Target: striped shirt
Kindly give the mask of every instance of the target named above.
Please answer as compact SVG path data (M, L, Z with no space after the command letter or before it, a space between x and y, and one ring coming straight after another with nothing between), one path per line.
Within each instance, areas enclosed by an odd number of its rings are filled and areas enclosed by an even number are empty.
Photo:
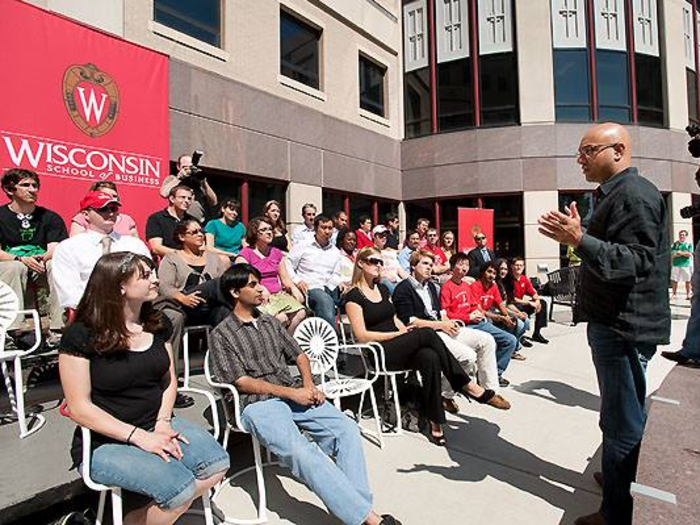
M249 377L262 380L272 384L283 386L299 386L298 380L292 378L287 365L287 360L295 360L302 352L295 340L290 336L279 321L270 315L260 314L252 322L243 322L233 313L211 332L209 340L209 348L212 371L217 381L230 384L243 377ZM267 394L249 394L241 393L241 409L252 403L271 399L275 396Z

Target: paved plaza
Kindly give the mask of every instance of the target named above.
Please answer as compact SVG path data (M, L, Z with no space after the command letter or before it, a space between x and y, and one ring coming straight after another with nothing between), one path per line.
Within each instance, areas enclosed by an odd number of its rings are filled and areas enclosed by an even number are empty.
M558 308L555 322L545 332L551 344L525 349L526 362L512 362L506 374L513 385L503 391L514 407L506 413L460 399L461 415L448 415L447 448L442 449L430 444L424 436L410 433L386 440L384 450L365 440L365 452L377 509L397 516L407 525L467 522L494 525L567 525L580 515L597 510L601 494L591 475L600 468L600 433L597 426L598 391L583 324L572 328L565 322L569 312ZM45 505L46 497L62 498L83 489L74 472L69 472L68 446L73 425L59 415L53 404L46 404L48 424L39 434L19 442L13 425L0 426L0 445L4 453L0 470L0 507L6 509L27 498L27 493L45 493L34 500L34 505ZM335 523L314 495L281 468L269 468L266 475L271 524L317 525ZM254 518L255 477L251 473L239 480L240 485L225 488L218 500L218 506L232 518ZM673 365L660 357L660 350L649 366L650 394L656 389ZM688 308L675 308L671 349L677 349L684 334ZM234 468L250 462L252 457L248 440L238 440L231 449ZM202 518L189 516L177 522L186 525L202 523ZM202 406L190 410L186 417L201 418ZM0 511L0 524L5 522Z

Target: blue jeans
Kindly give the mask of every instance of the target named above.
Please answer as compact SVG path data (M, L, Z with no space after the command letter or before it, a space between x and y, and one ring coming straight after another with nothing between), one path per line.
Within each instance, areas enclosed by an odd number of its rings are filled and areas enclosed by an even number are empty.
M694 289L694 294L691 301L691 311L687 326L686 333L683 343L682 342L681 354L686 357L700 360L700 289L696 293Z
M469 326L470 327L488 333L494 337L497 345L496 353L498 373L499 377L504 373L511 359L512 354L518 348L518 339L512 334L498 327L485 319L480 322Z
M160 508L167 510L179 507L191 501L195 493L195 479L204 480L229 468L229 457L227 453L211 435L203 429L181 418L174 418L171 423L174 430L181 433L188 439L190 445L180 442L183 453L182 459L178 460L171 457L168 463L155 454L147 452L134 445L120 444L105 444L100 446L92 453L91 476L95 482L109 486L114 486L151 497Z
M330 290L324 287L323 289L318 288L309 290L308 295L309 303L309 307L313 310L315 315L325 320L335 329L337 328L336 323L336 306L340 304L340 296L339 289Z
M607 524L628 525L632 520L632 498L630 494L630 485L635 478L640 447L646 419L645 405L646 389L646 365L656 351L656 345L636 343L628 340L605 326L597 323L589 323L587 333L599 384L601 403L599 424L603 434L602 467L604 481L601 511Z
M270 451L320 498L329 510L346 525L361 525L370 514L372 507L372 497L369 486L361 440L357 424L327 402L317 407L304 407L290 401L276 398L247 405L242 414L242 423L246 430L252 433ZM309 441L298 429L303 429L313 438L314 442Z

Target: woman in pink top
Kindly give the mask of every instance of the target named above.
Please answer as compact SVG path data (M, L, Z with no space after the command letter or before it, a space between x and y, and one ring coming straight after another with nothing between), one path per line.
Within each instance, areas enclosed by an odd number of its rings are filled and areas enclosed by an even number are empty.
M260 271L262 277L261 282L264 292L264 304L258 309L264 313L275 316L287 329L292 335L297 326L306 316L303 296L290 278L283 260L284 256L283 252L277 248L271 246L274 235L274 226L271 220L265 217L259 217L251 220L248 225L246 239L248 246L242 249L234 262L239 263L248 263Z
M135 221L128 215L120 212L116 220L114 227L114 231L121 235L126 236L130 235L138 238L138 234ZM89 191L98 191L109 194L118 199L119 197L115 184L111 181L98 181L91 186ZM88 230L84 213L77 213L71 221L70 236L85 232Z

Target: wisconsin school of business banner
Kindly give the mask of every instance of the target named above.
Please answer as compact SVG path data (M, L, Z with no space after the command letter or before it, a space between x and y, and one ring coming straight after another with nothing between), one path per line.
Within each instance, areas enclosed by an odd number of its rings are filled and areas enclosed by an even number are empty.
M494 230L494 210L488 209L458 208L458 249L466 253L475 247L474 236L478 233L483 233L487 238L487 246L492 250L494 246L493 232Z
M157 193L162 180L168 173L169 157L168 90L168 60L166 56L92 29L17 0L3 0L0 5L0 63L3 69L3 79L0 85L0 168L21 167L37 171L42 179L39 204L58 212L70 226L70 218L78 211L78 203L91 184L100 180L111 180L117 184L125 212L134 217L142 232L149 214L165 205Z

